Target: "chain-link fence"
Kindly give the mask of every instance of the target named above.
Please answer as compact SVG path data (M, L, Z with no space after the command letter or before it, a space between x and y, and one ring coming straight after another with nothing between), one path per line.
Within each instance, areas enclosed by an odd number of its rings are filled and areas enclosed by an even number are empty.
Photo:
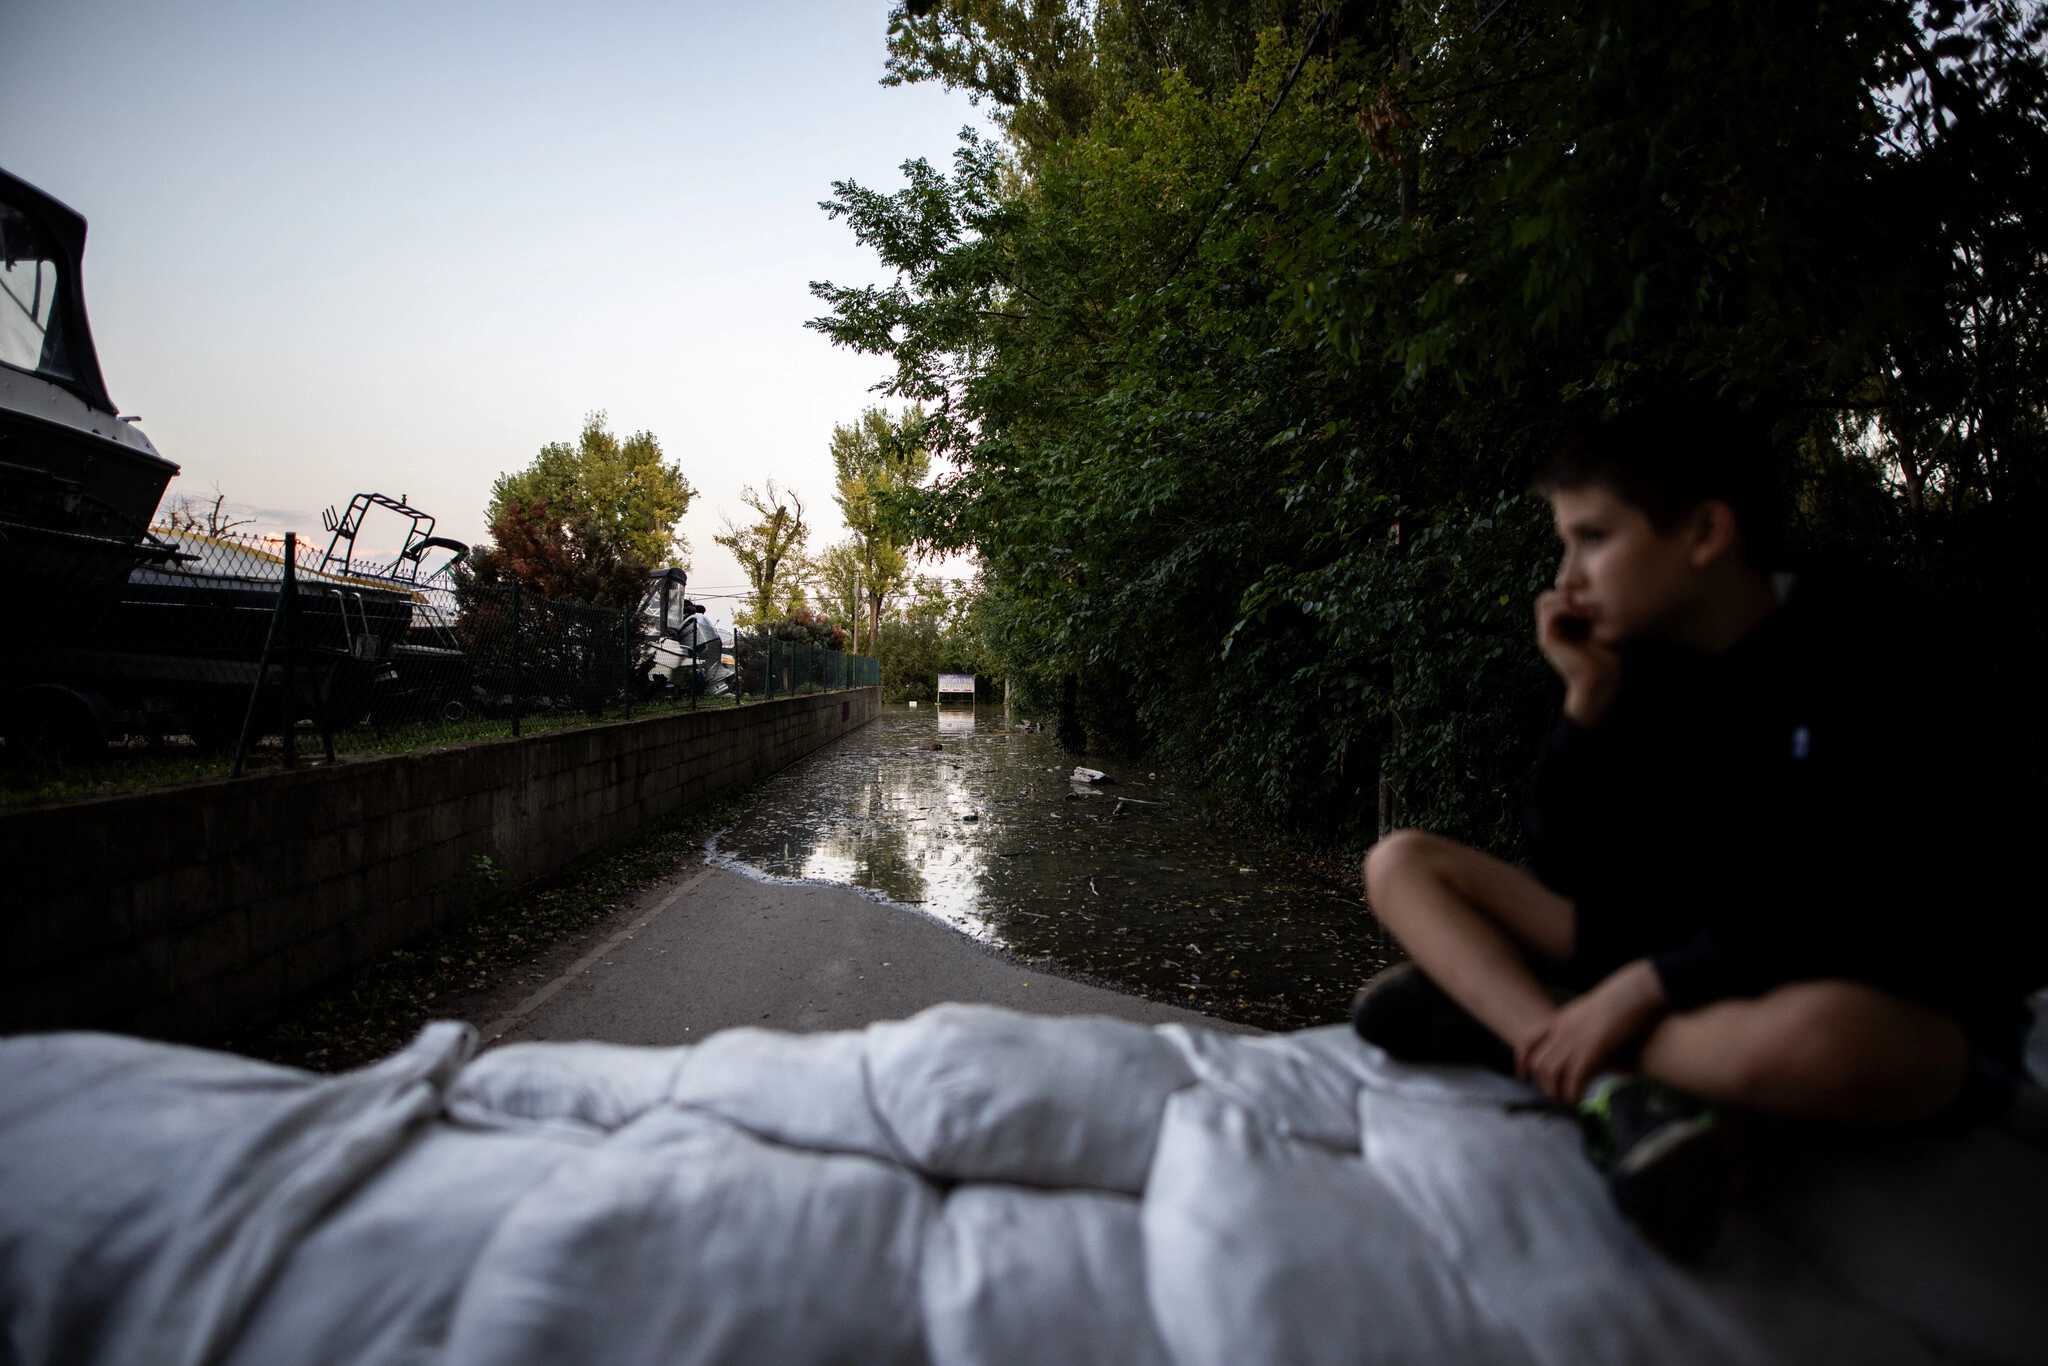
M390 750L680 709L727 706L879 682L879 662L770 632L720 632L683 600L680 573L657 574L641 607L625 611L545 598L517 585L459 581L444 572L422 576L416 563L324 568L320 549L295 540L159 527L114 568L81 555L69 569L42 577L26 618L36 629L0 655L0 745L16 771L119 757L207 769L295 759L310 746L330 753Z

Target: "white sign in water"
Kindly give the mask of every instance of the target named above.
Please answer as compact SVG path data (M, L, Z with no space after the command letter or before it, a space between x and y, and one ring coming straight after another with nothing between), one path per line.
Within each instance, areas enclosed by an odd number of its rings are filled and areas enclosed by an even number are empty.
M937 690L941 696L950 693L964 693L972 696L975 692L975 676L971 674L939 674Z

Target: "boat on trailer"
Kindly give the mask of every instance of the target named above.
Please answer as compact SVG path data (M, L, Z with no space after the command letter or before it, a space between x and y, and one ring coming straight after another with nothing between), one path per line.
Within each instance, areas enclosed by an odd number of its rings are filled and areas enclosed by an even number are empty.
M86 219L29 183L0 170L0 578L14 594L9 630L0 636L0 735L8 759L45 762L92 757L119 737L186 734L203 744L230 742L242 725L285 577L283 548L247 539L151 527L166 488L178 469L109 397L92 339L82 288ZM277 685L257 721L268 732L310 717L331 728L362 716L401 679L387 656L411 629L417 590L376 576L293 566L300 585L289 661L273 661L265 680Z

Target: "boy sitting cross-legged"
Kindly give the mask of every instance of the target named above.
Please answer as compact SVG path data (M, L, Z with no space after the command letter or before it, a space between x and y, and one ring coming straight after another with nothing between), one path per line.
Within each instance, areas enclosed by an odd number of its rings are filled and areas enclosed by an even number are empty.
M1659 408L1610 421L1565 445L1540 475L1564 549L1554 588L1536 601L1537 643L1565 684L1563 714L1540 756L1526 812L1535 858L1524 868L1420 830L1391 833L1368 853L1363 874L1371 907L1413 959L1370 983L1353 1007L1358 1032L1408 1062L1481 1062L1518 1073L1559 1101L1597 1112L1616 1199L1652 1240L1681 1256L1703 1251L1716 1226L1727 1161L1721 1110L1873 1126L1927 1119L1955 1104L1969 1078L2016 1065L2025 1011L1994 925L2017 908L1991 905L1962 819L1956 778L1913 715L1916 642L1909 625L1827 583L1772 574L1770 450L1759 430L1718 409Z

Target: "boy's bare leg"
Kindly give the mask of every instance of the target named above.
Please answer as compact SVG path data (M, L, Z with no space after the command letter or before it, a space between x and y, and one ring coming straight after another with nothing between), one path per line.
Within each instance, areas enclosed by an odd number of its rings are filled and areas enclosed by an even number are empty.
M1371 908L1433 982L1513 1048L1551 1017L1556 1005L1528 967L1525 953L1560 962L1572 952L1574 923L1572 903L1545 887L1527 871L1450 840L1420 831L1402 830L1383 838L1368 852L1364 867L1365 889Z
M1711 1102L1785 1116L1863 1125L1882 1125L1928 1118L1959 1095L1968 1066L1968 1046L1962 1029L1947 1015L1862 984L1845 981L1811 981L1782 986L1756 998L1726 1000L1662 1020L1641 1046L1641 1069L1652 1077Z
M1952 1017L1862 984L1842 980L1788 984L1757 998L1727 1000L1660 1020L1643 1041L1639 1065L1646 1074L1713 1103L1793 1117L1872 1125L1907 1122L1936 1114L1960 1093L1969 1062L1967 1041ZM1436 835L1400 830L1376 844L1365 859L1365 887L1371 907L1433 981L1508 1044L1517 1048L1554 1018L1558 1008L1527 966L1525 954L1562 962L1573 947L1573 906L1520 868Z

